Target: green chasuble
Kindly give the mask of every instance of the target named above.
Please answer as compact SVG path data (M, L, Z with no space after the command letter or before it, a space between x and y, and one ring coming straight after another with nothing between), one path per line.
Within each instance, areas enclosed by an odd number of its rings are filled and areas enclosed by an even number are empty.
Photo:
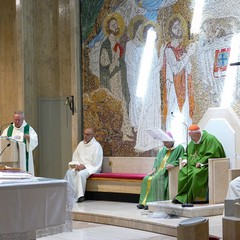
M201 201L208 201L208 158L221 158L225 157L225 153L222 145L216 137L203 130L201 142L197 144L192 141L188 144L187 150L182 159L187 159L188 163L179 171L178 182L178 193L176 197L175 197L179 202L184 203L189 203ZM199 168L195 167L196 163L206 164Z
M8 137L11 137L13 132L14 127L13 124L11 124L8 129L7 134ZM27 150L26 151L26 171L30 170L28 169L29 161L28 163L29 158L29 154ZM29 135L29 126L28 124L24 126L24 135L27 134ZM26 145L26 139L25 139L23 141Z
M164 146L158 153L156 159L155 158L153 169L155 169L155 173L153 175L149 176L150 175L145 176L142 182L141 189L139 204L146 205L147 202L149 202L161 200L168 200L169 198L168 187L168 170L166 170L165 165L170 164L177 166L179 165L179 158L182 157L183 153L184 153L184 149L182 145L178 145L176 148L168 149Z

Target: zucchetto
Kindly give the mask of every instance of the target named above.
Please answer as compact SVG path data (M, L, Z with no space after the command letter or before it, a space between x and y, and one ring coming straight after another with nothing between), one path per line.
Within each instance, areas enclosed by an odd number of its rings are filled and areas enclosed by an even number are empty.
M191 131L199 131L200 129L200 128L197 124L193 124L189 126L188 130Z

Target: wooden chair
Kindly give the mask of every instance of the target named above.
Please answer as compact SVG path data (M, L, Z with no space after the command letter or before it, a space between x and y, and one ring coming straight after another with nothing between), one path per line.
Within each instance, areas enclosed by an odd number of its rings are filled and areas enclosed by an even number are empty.
M229 183L229 177L227 173L228 173L230 166L230 159L228 158L215 158L213 159L209 159L208 166L208 173L209 197L209 204L214 204L223 203L226 197L227 192ZM169 171L169 195L170 199L172 199L177 195L178 189L178 174L179 170L178 168L174 168ZM240 168L239 170L239 176L240 174ZM233 170L232 174L235 174ZM181 162L180 165L178 166L181 166Z
M229 169L229 183L237 177L239 177L240 175L240 169L238 168L234 169Z

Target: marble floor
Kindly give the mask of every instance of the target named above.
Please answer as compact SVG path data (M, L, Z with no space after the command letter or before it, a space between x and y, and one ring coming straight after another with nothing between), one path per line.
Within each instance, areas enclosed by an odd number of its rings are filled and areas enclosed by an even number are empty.
M63 233L41 238L43 240L87 240L97 240L101 239L108 240L122 240L120 239L129 240L166 240L176 240L176 230L179 222L188 218L181 216L168 215L162 211L142 210L137 209L135 203L114 202L90 200L75 204L73 210L73 231ZM222 219L223 215L218 215L216 216L208 216L209 224L209 234L222 240Z

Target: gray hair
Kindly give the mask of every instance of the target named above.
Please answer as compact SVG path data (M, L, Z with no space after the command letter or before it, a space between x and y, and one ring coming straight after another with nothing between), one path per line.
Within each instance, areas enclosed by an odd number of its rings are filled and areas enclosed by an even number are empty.
M14 111L14 116L15 114L20 115L24 118L24 112L19 110L15 110L17 111Z

